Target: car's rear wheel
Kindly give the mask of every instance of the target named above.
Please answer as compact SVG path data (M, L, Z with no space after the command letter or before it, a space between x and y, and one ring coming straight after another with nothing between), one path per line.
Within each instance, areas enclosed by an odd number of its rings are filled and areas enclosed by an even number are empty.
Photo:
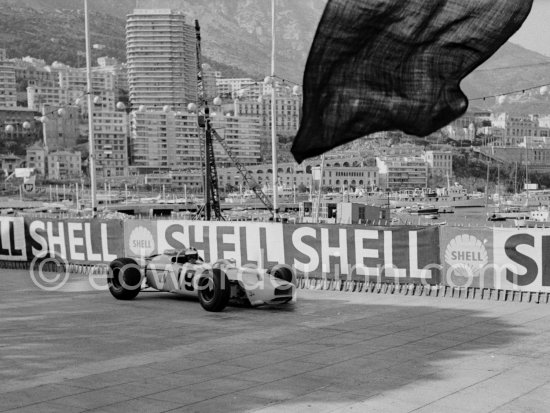
M114 297L120 300L130 300L135 298L141 290L142 276L140 269L136 261L130 258L118 258L110 263L110 273L108 277L108 284L109 290Z
M218 269L213 269L213 271L202 274L198 281L198 295L200 304L206 311L217 312L222 311L228 304L230 297L230 287L228 278L224 272Z

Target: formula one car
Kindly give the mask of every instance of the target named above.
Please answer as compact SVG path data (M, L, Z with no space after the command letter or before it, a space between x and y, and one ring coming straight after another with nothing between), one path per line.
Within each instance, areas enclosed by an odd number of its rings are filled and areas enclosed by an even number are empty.
M230 299L252 306L267 304L282 304L290 302L295 297L295 274L288 266L276 266L267 270L249 267L237 267L234 260L219 260L212 264L205 263L196 250L191 248L181 251L171 250L142 259L118 258L111 262L108 278L108 286L112 295L119 300L132 300L143 290L150 288L157 291L170 292L198 298L201 305L206 311L221 312L227 305Z

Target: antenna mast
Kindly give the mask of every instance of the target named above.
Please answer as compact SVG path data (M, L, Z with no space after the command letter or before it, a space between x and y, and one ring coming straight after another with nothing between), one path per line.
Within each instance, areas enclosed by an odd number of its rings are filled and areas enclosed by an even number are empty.
M203 74L200 26L198 20L195 20L196 39L197 49L197 63L198 97L199 102L198 107L198 119L201 159L201 167L203 168L204 184L204 217L207 221L212 219L212 210L216 220L223 220L220 203L217 172L213 147L212 133L212 129L210 121L210 110L208 104L207 90ZM204 141L201 137L204 136ZM203 112L201 115L201 108Z

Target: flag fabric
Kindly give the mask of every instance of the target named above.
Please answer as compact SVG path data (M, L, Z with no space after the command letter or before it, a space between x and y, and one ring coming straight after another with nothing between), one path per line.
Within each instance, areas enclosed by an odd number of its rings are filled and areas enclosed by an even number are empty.
M325 152L337 146L378 131L399 130L411 135L426 136L464 114L468 106L468 100L460 88L460 81L497 51L508 38L519 29L531 10L532 0L329 0L317 29L305 69L303 87L304 100L301 125L292 147L292 153L298 162Z

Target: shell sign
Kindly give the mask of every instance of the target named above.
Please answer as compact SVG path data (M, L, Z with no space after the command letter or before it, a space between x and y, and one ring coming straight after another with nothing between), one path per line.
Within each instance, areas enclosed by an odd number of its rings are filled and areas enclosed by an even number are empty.
M155 242L154 237L150 230L143 226L138 226L133 228L129 235L128 246L131 252L136 256L147 256L151 254L155 251Z
M489 262L489 256L483 241L472 235L468 234L463 234L455 237L448 244L445 253L445 261L450 267L455 275L463 277L477 277Z
M489 228L458 228L449 227L441 229L440 246L441 261L443 265L442 278L443 284L455 287L467 287L494 288L497 283L493 267L493 230Z

